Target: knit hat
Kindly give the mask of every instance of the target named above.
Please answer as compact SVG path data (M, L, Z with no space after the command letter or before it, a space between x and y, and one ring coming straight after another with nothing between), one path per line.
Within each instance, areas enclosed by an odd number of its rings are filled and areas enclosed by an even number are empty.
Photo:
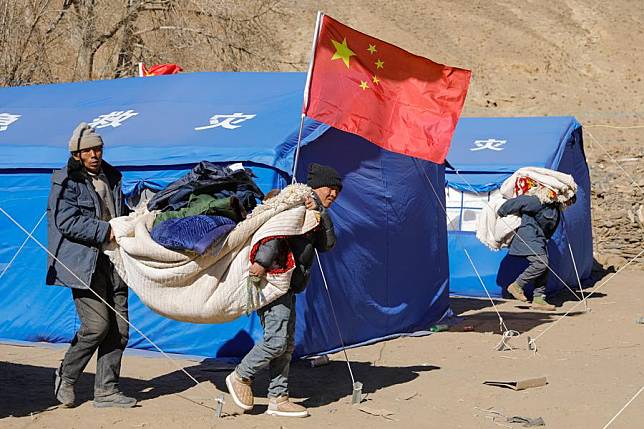
M307 185L312 188L315 189L326 186L329 187L337 187L340 191L342 188L342 180L337 171L333 168L315 163L310 163L308 169Z
M84 122L81 122L73 132L69 142L69 151L73 153L85 149L101 146L103 146L103 142L101 136L96 133L93 128Z

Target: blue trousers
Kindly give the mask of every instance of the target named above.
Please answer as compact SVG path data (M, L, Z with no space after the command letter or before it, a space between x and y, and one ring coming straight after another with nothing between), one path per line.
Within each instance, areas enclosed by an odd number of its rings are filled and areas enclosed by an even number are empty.
M241 377L252 380L261 369L268 368L270 380L268 391L268 396L274 398L288 394L288 378L291 359L295 346L294 337L296 316L295 309L295 294L289 290L286 294L261 309L257 310L264 330L263 339L255 345L236 368L237 374Z

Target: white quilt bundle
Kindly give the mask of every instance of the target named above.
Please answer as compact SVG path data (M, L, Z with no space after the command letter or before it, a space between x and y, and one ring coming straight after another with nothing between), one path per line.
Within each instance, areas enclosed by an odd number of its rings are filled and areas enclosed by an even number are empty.
M509 245L513 237L513 233L521 224L521 218L514 215L499 217L497 213L498 208L507 200L523 194L524 190L520 186L521 181L527 178L537 182L538 186L527 191L527 193L537 196L544 202L565 202L574 196L577 191L577 186L571 175L548 169L537 167L525 167L518 170L511 176L503 182L500 188L500 196L492 200L483 208L478 220L476 235L479 240L493 250L498 250Z
M151 237L149 231L154 221L155 214L143 210L127 216L112 219L110 223L117 242L104 250L111 260L120 276L139 297L144 304L159 314L172 319L196 323L221 323L232 320L267 304L284 294L289 288L292 270L278 274L267 274L258 288L248 286L251 250L256 243L267 237L300 235L312 230L319 224L319 213L305 209L304 202L312 190L304 185L296 184L286 188L277 196L258 206L248 218L236 226L224 239L214 244L204 255L194 256L168 249L155 242Z
M479 216L476 232L476 237L484 244L493 250L499 250L500 248L508 246L511 241L513 233L521 224L521 218L514 215L510 215L503 217L499 217L497 213L498 208L507 200L503 198L499 197L490 201L483 208Z
M543 197L537 193L536 195L544 201L548 199L563 203L573 197L577 191L577 185L572 176L561 172L545 168L537 167L523 167L515 172L512 176L505 180L501 186L500 191L503 197L507 199L513 198L521 194L516 192L517 182L523 178L529 178L535 181L540 185L539 189L543 189L553 191L554 195L554 199L544 195Z

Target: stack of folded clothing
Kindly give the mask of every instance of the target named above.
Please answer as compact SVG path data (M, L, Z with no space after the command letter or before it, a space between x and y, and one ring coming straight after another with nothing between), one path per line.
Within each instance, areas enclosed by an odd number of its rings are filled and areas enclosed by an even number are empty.
M203 161L188 173L159 192L148 202L147 209L161 211L156 216L151 233L152 238L158 243L169 249L183 251L190 251L203 254L216 242L224 238L238 223L246 218L246 214L252 210L264 195L255 183L251 172L243 168L235 170Z
M251 172L243 168L234 170L224 166L220 166L203 160L188 173L156 194L148 203L148 210L177 210L187 206L191 195L207 194L217 198L223 198L235 196L248 211L256 206L256 199L263 199L264 195L255 183Z

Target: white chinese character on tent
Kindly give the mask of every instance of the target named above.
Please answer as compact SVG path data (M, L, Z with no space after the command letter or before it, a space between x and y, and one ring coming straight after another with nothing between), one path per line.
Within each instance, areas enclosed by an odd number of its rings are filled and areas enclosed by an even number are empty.
M18 115L7 113L0 113L0 131L4 131L7 130L9 125L18 120L21 116L22 115Z
M220 114L212 116L209 120L210 125L206 126L196 127L195 130L203 130L218 127L222 127L228 129L233 129L238 128L242 125L236 125L244 121L254 118L257 115L251 114L238 113L226 115Z
M125 111L114 111L107 114L101 115L93 120L89 125L94 128L102 128L110 126L115 127L121 126L124 121L134 116L138 115L138 113L132 110Z
M477 151L485 149L489 149L495 151L500 151L505 149L501 146L507 143L507 140L497 140L492 138L485 140L475 140L474 143L477 147L469 149L472 151Z

